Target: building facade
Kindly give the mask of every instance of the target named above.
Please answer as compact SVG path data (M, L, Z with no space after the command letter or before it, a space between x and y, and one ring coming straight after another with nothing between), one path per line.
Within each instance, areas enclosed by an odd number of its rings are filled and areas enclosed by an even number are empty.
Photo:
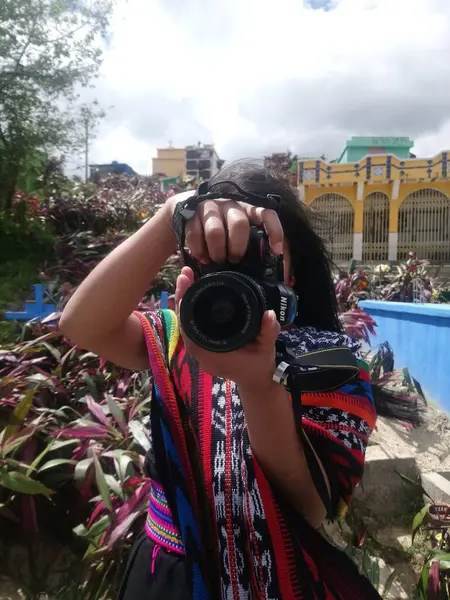
M209 179L219 171L224 162L219 157L213 145L198 143L200 144L189 146L183 149L170 147L165 149L157 149L157 157L152 159L152 170L153 174L159 174L168 177L186 177L199 180L205 180Z
M358 161L327 163L322 160L299 160L297 173L299 196L313 211L335 262L347 262L353 258L364 262L404 260L410 251L416 252L418 257L441 262L450 262L450 152L443 152L432 158L405 158L405 152L409 157L412 143L408 138L382 138L384 148L392 149L390 154L371 153L371 148L380 146L366 145L364 156ZM392 140L400 140L401 157L391 152L395 145ZM342 156L351 156L351 146L346 148ZM374 138L358 138L370 141Z
M179 177L183 175L185 170L185 149L175 148L170 147L163 149L157 149L157 154L156 158L152 158L152 174L161 174L168 177Z
M186 157L186 168L185 172L187 176L205 181L211 178L219 171L222 166L223 162L219 157L213 145L200 143L194 146L189 146L185 149Z

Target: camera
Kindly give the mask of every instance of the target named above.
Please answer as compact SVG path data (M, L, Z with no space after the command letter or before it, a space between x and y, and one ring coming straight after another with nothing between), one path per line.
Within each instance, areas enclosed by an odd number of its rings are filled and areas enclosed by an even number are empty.
M222 263L198 264L196 270L199 276L187 290L181 303L180 320L184 334L200 347L213 352L230 352L244 346L256 338L260 330L262 318L265 311L273 309L282 327L293 323L297 313L297 297L293 289L284 283L284 261L282 256L275 256L271 253L268 238L264 230L251 226L247 252L238 264L228 262Z

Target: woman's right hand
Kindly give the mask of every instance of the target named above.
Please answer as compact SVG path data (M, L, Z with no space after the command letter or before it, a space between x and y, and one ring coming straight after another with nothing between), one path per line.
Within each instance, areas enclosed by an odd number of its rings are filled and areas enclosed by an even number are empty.
M284 237L282 227L276 212L272 210L253 206L246 203L223 199L225 200L210 200L200 203L193 218L186 224L186 247L194 258L203 263L228 261L233 262L239 262L244 255L247 249L251 224L264 228L268 236L272 252L277 255L282 254ZM168 208L172 216L177 202L176 195L169 202Z

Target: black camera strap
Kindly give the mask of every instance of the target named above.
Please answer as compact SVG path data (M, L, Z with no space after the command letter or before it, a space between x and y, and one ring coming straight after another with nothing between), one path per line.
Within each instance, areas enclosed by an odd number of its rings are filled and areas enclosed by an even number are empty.
M273 210L278 213L280 208L281 200L280 196L276 195L259 196L259 195L244 191L240 186L231 181L222 181L211 184L207 181L200 184L196 192L186 200L178 202L175 208L173 216L173 226L177 239L178 246L186 265L191 267L196 271L196 264L185 251L185 229L188 222L193 218L200 203L209 200L225 199L240 202L244 202L253 206ZM224 185L232 186L237 192L213 192L215 187Z
M303 409L302 402L302 394L311 393L329 392L341 387L355 379L359 374L359 369L355 355L349 348L333 347L311 352L297 356L287 349L284 343L279 340L276 345L277 357L277 368L273 380L285 385L292 397L292 406L298 434L303 441L303 448L310 472L317 491L323 503L329 517L333 517L332 507L336 504L339 498L338 486L335 477L332 472L327 472L328 486L324 477L323 470L318 461L318 456L302 426Z
M276 344L277 367L274 378L278 383L283 383L293 392L299 395L303 393L315 393L335 390L355 378L360 373L355 356L349 348L339 347L333 347L307 353L297 356L285 346L284 342L278 340Z

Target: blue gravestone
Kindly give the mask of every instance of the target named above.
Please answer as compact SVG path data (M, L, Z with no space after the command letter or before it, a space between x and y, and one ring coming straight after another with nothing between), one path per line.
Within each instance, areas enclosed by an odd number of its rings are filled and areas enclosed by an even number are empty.
M167 309L168 307L168 297L169 299L168 293L167 291L163 291L162 293L161 291L160 304L160 308L163 309Z
M56 311L56 307L53 303L46 303L44 302L46 295L51 301L52 299L49 293L42 284L37 284L33 286L34 290L34 300L26 302L24 312L12 311L5 312L4 316L5 320L10 320L29 321L33 319L42 319L47 317Z

